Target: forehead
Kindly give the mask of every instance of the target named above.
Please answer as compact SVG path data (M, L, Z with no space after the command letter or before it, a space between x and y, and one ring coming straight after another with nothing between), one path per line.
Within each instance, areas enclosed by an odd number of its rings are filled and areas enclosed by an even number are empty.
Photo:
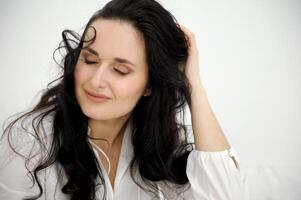
M89 40L95 35L96 37L93 43L89 47L98 52L100 58L107 59L111 59L115 57L119 57L127 59L133 62L138 65L146 62L145 55L145 45L143 35L129 23L125 21L101 19L97 19L91 24L87 31L85 36L85 40Z

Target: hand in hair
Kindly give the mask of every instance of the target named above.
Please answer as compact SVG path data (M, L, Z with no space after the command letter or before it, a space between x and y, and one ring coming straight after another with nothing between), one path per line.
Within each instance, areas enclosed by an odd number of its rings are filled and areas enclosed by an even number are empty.
M199 68L198 51L196 43L196 39L194 33L184 26L178 24L182 31L185 33L188 44L188 57L184 67L184 72L189 81L192 86L195 85L200 85L201 83L200 73Z
M184 72L190 83L192 91L191 96L191 103L190 107L193 132L194 137L197 150L204 151L221 151L230 148L230 145L226 137L223 132L221 127L214 113L208 100L207 95L205 89L202 84L199 71L198 50L196 44L196 40L194 34L187 28L181 25L180 27L185 34L187 38L189 44L188 53L189 54L186 63L184 67Z

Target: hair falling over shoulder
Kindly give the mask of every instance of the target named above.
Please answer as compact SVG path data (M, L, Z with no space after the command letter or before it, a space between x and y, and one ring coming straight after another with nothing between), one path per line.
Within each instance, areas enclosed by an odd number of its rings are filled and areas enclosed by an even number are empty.
M131 174L134 181L142 188L151 192L156 192L156 188L153 182L164 181L182 185L188 183L186 172L187 158L193 148L187 139L187 132L184 121L184 107L191 102L190 96L191 92L189 83L185 75L181 72L180 65L186 61L188 55L185 35L178 26L175 18L155 0L112 0L90 18L82 35L81 36L73 31L67 30L62 31L62 41L56 51L62 50L66 52L62 61L62 75L57 79L51 82L43 93L37 105L31 110L23 114L10 123L5 129L4 134L13 134L12 127L17 125L20 120L29 119L34 131L35 138L43 145L38 133L44 119L48 116L52 115L51 131L53 136L51 144L48 148L47 155L42 159L31 174L33 183L39 186L39 194L24 199L38 199L42 194L44 189L38 178L38 173L57 162L61 165L67 176L68 182L60 189L64 193L70 195L72 200L83 199L95 199L96 185L96 179L100 177L101 183L105 187L102 171L87 139L88 120L82 111L75 97L74 78L74 72L78 57L84 42L93 43L95 37L88 41L84 41L84 36L93 21L100 18L115 20L122 20L131 24L142 33L145 43L146 55L149 73L149 82L152 92L150 96L139 100L132 113L133 128L131 138L134 149L134 156L131 162ZM135 168L139 172L142 182L135 178ZM180 113L182 121L176 118ZM106 200L106 191L102 198Z

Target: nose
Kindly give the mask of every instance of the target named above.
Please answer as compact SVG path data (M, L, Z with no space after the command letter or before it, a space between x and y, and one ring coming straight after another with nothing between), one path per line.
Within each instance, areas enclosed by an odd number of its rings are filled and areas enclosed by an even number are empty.
M109 75L107 72L108 72L108 65L101 63L94 72L94 74L92 74L92 77L90 81L92 86L96 88L102 88L107 87L108 83L108 79Z

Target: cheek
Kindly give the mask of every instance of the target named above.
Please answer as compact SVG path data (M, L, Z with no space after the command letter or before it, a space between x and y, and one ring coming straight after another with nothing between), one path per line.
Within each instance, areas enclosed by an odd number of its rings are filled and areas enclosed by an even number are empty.
M133 79L125 81L121 81L117 84L116 85L116 91L118 91L118 94L119 98L131 98L136 99L140 97L144 91L145 85L146 85L146 81L147 80L139 78L141 79Z
M74 72L75 86L78 86L84 83L88 80L90 75L89 70L83 68L85 67L79 65L77 66L76 67Z

